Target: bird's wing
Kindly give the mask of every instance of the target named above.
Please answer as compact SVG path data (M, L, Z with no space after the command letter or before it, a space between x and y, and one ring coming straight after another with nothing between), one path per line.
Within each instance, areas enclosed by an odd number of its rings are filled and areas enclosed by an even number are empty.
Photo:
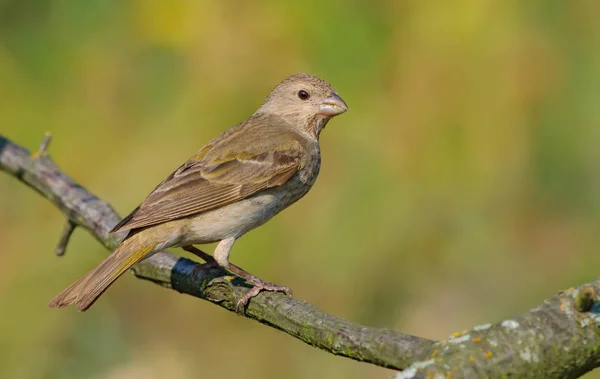
M301 164L305 151L305 139L277 118L265 116L252 118L222 134L197 153L168 177L129 215L113 228L112 232L141 228L208 211L246 198L262 190L283 184L297 172Z

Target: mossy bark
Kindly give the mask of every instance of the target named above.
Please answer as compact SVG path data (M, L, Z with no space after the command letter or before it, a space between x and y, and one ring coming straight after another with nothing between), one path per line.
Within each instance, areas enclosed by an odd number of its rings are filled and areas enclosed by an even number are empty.
M597 296L600 279L579 288L562 291L556 296L544 301L541 305L518 316L495 324L482 325L461 333L457 333L447 340L436 343L430 355L397 376L397 378L476 378L484 377L501 378L576 378L600 365L600 355L598 351L600 347L600 304ZM582 292L587 299L590 293L595 294L586 312L581 312L577 309L582 297Z

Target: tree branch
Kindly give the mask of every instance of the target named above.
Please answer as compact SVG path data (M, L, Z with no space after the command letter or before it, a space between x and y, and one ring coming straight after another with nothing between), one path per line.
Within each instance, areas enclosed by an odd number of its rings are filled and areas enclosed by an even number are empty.
M279 293L263 292L249 302L245 316L285 332L311 345L335 354L389 368L402 369L429 352L433 341L384 329L365 327L330 315L305 302L291 298ZM61 238L58 249L63 252L69 237L76 225L88 230L96 239L110 250L114 249L123 238L123 234L109 234L110 229L121 219L112 207L89 192L71 178L59 170L45 152L50 137L45 137L41 150L33 154L0 135L0 169L14 176L52 202L66 215L68 224ZM242 279L220 269L204 267L190 260L165 252L161 252L134 266L132 270L137 277L151 281L165 287L209 301L235 313L236 302L251 288Z
M250 301L245 316L285 332L309 344L335 354L385 367L405 370L396 378L444 378L513 377L576 378L600 365L600 279L581 287L564 291L545 301L539 306L516 317L496 324L481 325L440 342L436 342L388 330L365 327L329 315L309 304L278 293L263 293ZM34 189L54 203L69 218L58 247L63 251L75 225L88 230L108 249L114 249L124 236L107 233L120 219L117 213L107 204L90 193L58 169L44 151L49 141L47 136L42 149L34 154L0 136L0 168ZM219 269L204 267L192 261L165 252L161 252L135 266L132 271L138 277L214 303L234 312L237 301L250 288L243 280Z
M600 366L600 304L598 299L600 278L591 283L564 291L545 301L540 305L514 318L505 320L497 324L480 325L462 333L457 333L447 340L436 343L431 354L396 376L396 379L409 378L477 378L481 377L546 378L576 378Z

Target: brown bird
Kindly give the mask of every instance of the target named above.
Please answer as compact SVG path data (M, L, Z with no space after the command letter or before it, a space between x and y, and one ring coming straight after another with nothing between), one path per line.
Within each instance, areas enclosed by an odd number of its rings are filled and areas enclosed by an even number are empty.
M235 241L249 231L261 225L306 194L315 182L320 168L319 135L330 119L348 110L347 106L330 84L318 78L305 74L295 74L286 78L274 88L257 111L245 121L227 130L210 142L156 187L138 207L115 226L111 232L129 231L128 235L116 249L94 269L60 293L49 303L49 307L64 307L73 303L82 311L88 309L111 284L133 265L159 251L169 247L180 247L247 280L254 286L237 304L239 311L262 290L283 292L291 296L291 289L263 281L229 262L229 254ZM192 245L219 242L212 257Z

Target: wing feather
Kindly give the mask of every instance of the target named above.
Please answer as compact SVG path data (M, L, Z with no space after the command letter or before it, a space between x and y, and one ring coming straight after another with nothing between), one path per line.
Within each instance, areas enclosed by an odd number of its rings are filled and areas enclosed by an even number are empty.
M212 141L160 184L155 189L133 212L116 225L112 232L142 228L208 211L239 201L265 189L281 185L291 178L301 167L307 142L304 136L300 135L290 126L274 116L257 115L227 131Z

